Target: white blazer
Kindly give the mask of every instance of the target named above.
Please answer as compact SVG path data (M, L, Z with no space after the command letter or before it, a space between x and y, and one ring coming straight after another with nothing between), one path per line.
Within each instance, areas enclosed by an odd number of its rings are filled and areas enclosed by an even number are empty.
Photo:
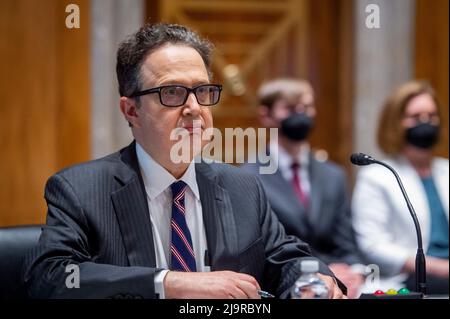
M379 165L373 164L359 170L353 194L352 204L353 224L359 246L370 262L379 266L381 275L389 277L395 281L401 281L407 278L406 274L401 274L401 269L408 257L415 256L417 248L417 242L414 224L394 175L387 169ZM398 173L417 215L420 224L423 241L423 247L426 254L429 245L431 221L427 197L422 183L418 174L405 158L398 158L384 161L393 167ZM435 158L432 163L432 175L448 221L449 216L449 159Z

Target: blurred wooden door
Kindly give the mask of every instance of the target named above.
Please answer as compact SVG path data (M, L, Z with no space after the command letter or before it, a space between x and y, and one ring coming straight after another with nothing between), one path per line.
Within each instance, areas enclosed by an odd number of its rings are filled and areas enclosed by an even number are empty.
M65 23L66 16L65 7L73 1L58 0L46 1L24 0L1 0L0 5L0 70L0 147L2 152L0 158L0 226L20 224L41 223L45 221L46 208L43 196L45 182L48 177L63 167L89 158L89 70L88 66L89 50L89 13L88 0L78 0L81 22L79 29L67 29Z
M316 104L318 108L317 125L311 136L311 143L314 148L326 150L331 158L349 168L348 157L352 149L352 94L351 89L353 0L336 1L332 0L248 0L244 1L232 0L209 1L205 0L176 0L154 1L147 2L147 14L149 22L160 21L181 23L189 26L211 40L216 46L213 69L215 80L224 84L225 88L221 103L213 109L215 126L221 129L239 127L243 128L260 126L257 119L256 90L263 81L278 77L301 77L311 81L316 93Z
M416 49L415 47L416 55L415 74L416 78L429 80L430 84L434 87L443 107L442 122L442 140L437 147L436 151L439 156L449 157L449 63L449 0L437 0L431 1L417 0L416 5Z

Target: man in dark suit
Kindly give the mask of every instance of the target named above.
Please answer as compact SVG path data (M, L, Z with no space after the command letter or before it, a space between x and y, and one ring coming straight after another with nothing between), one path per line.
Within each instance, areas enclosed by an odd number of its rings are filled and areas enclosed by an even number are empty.
M287 235L271 210L262 187L255 176L243 174L236 168L223 164L195 163L194 158L199 150L194 147L195 142L212 123L210 107L219 101L221 86L210 82L210 44L184 26L166 24L144 26L120 45L117 57L117 71L120 94L120 109L131 127L135 142L118 152L100 159L68 168L52 176L47 183L45 194L48 207L47 223L37 247L27 259L24 272L24 281L31 297L156 298L258 298L261 288L279 297L288 297L290 288L299 274L299 263L310 255L308 244ZM329 288L331 298L344 298L329 268L320 263L321 276ZM187 158L180 161L173 149L178 142L190 147ZM79 269L78 278L68 270ZM170 137L182 133L178 140Z
M243 166L244 170L259 175L272 208L285 228L288 234L297 236L310 244L315 255L328 264L338 278L342 280L349 290L349 297L356 297L363 278L361 274L364 270L355 240L350 218L349 199L345 174L341 168L330 161L318 160L310 149L308 142L308 137L316 114L313 89L307 81L281 78L264 83L258 92L260 121L266 127L279 128L278 139L270 141L269 155L278 168L274 174L259 174L261 163L249 163Z

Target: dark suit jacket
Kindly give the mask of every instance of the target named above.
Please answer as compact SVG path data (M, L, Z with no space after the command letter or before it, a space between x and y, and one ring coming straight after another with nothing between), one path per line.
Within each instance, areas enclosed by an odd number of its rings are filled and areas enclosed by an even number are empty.
M131 145L107 157L68 168L52 176L47 182L45 196L48 206L47 223L40 238L38 247L28 256L24 265L23 279L30 296L36 298L72 298L135 297L154 298L155 255L151 222L143 182L139 171L134 142ZM196 171L202 206L204 222L212 270L230 270L249 274L255 277L264 289L274 293L284 298L299 273L299 260L311 254L308 245L294 237L286 236L283 228L271 210L260 182L253 176L244 174L238 169L227 164L196 164ZM66 289L65 281L71 273L65 273L65 267L70 264L78 264L80 271L80 288ZM321 273L332 275L328 268L321 263Z
M343 262L350 264L362 262L355 238L351 222L349 198L345 174L341 168L330 162L318 162L311 153L309 163L309 174L311 186L310 205L308 212L298 199L290 183L284 179L279 169L275 174L259 175L260 163L251 163L243 165L242 169L259 176L271 205L285 229L287 234L294 235L309 243L314 254L326 263Z

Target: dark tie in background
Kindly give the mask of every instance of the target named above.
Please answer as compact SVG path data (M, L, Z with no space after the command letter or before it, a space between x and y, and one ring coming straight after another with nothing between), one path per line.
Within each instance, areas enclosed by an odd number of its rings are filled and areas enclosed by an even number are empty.
M299 163L295 162L293 162L291 166L292 171L293 175L292 184L295 192L299 200L303 205L306 209L308 206L308 201L309 203L308 197L304 192L301 186L300 177L298 173L300 167Z
M171 270L189 272L196 271L195 255L193 249L192 241L190 232L186 222L185 213L185 194L187 186L182 180L171 184L172 196L173 196L172 205L171 234Z

